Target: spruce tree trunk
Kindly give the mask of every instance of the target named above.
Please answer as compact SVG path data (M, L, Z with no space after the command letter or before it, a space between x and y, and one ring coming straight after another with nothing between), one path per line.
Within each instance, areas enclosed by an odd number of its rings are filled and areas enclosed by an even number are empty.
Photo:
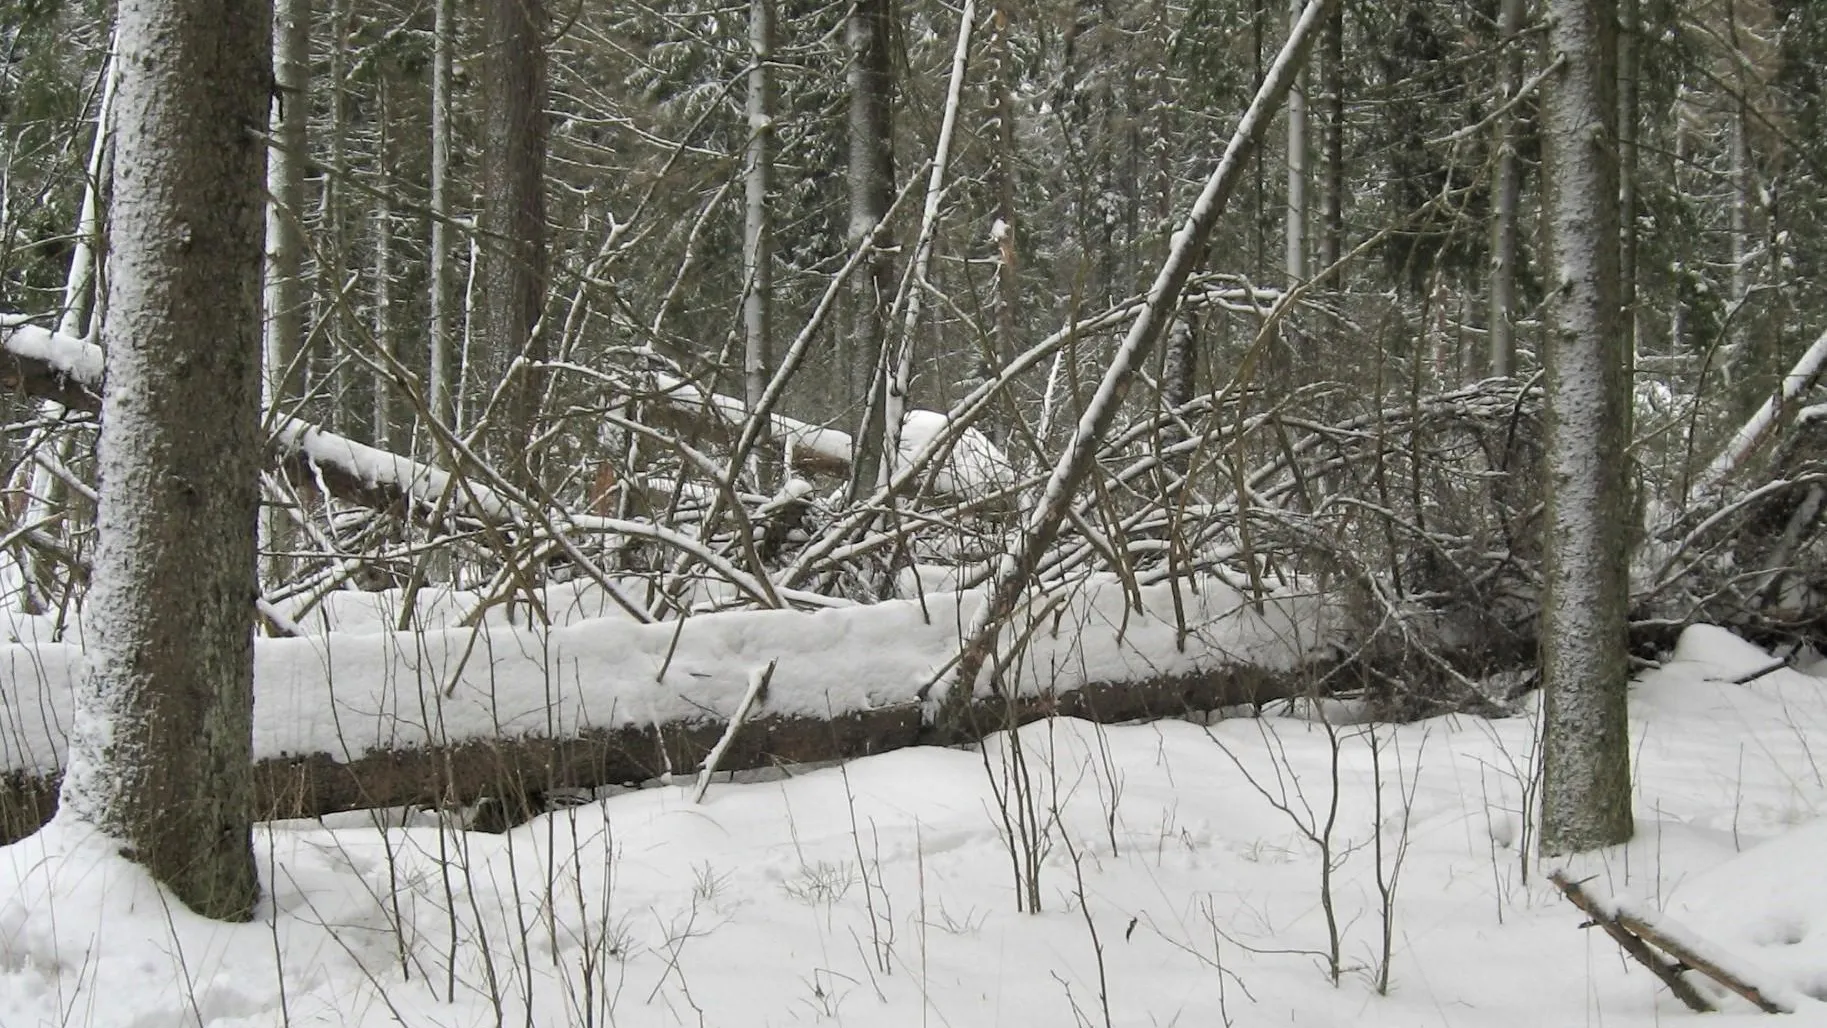
M548 256L544 179L547 147L546 11L544 0L485 0L485 33L491 89L485 132L485 190L479 274L482 297L483 338L494 367L504 373L518 356L539 363L549 355L546 334L536 330L544 307ZM516 467L515 482L528 486L538 478L537 458L526 446L533 436L543 374L523 367L506 395L498 434L503 453Z
M1549 47L1561 66L1549 79L1542 109L1550 280L1545 360L1547 406L1546 477L1548 489L1542 622L1543 727L1542 852L1559 855L1621 843L1632 835L1627 708L1627 467L1622 444L1628 430L1629 362L1620 312L1615 0L1550 0Z
M849 240L853 248L862 244L889 210L894 193L892 149L892 87L887 0L856 0L846 20L846 40L850 57L847 79L849 98L848 135ZM876 487L880 465L887 370L887 308L893 289L892 259L882 251L890 243L882 239L882 246L868 256L866 267L854 279L851 295L851 328L848 339L851 400L863 405L862 427L856 435L849 494L852 501Z
M201 915L247 920L259 894L252 846L251 736L257 475L261 457L261 270L265 148L253 130L265 124L270 90L269 5L253 0L124 0L119 9L120 72L107 308L102 334L108 352L98 459L102 498L88 612L90 673L81 686L62 794L62 818L98 828Z
M1514 331L1516 266L1521 169L1517 154L1514 111L1506 111L1496 117L1494 146L1497 156L1491 229L1488 331L1489 335L1489 374L1499 377L1515 374L1517 350ZM1499 104L1508 104L1521 87L1524 62L1524 43L1520 36L1527 0L1502 0L1500 23L1503 51Z

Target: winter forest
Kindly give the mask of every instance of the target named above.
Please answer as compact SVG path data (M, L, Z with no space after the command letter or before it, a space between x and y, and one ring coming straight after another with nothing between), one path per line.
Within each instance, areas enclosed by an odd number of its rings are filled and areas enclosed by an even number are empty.
M571 4L541 0L0 0L0 1026L583 1025L1656 1025L1702 1013L1827 1023L1827 299L1827 7L1802 0L770 0Z

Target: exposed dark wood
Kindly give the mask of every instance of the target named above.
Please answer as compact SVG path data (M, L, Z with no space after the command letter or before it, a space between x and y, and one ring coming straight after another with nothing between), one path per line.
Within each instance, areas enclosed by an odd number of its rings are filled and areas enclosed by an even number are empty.
M53 400L72 411L94 414L100 410L100 398L91 385L61 371L48 361L22 355L0 347L0 390L36 399Z
M1616 918L1618 924L1672 957L1687 967L1706 975L1753 1004L1766 1013L1793 1013L1790 1008L1766 996L1761 989L1720 966L1671 937L1656 926L1632 915L1627 911L1619 911Z
M349 760L326 753L266 759L254 765L257 809L262 818L312 817L339 811L410 804L452 806L493 798L506 806L508 823L524 820L547 790L642 782L671 771L690 775L722 736L727 722L709 718L690 722L589 731L573 737L472 740L452 745L368 753ZM1235 666L1183 676L1092 684L1071 691L1016 700L986 699L977 704L960 733L941 737L924 724L920 704L912 701L822 719L761 714L746 722L719 761L722 771L853 758L922 744L970 742L996 730L1057 714L1109 723L1174 716L1239 704L1255 704L1308 691L1327 669L1318 667L1286 672ZM0 844L10 843L37 829L54 812L56 777L14 770L0 777Z
M1570 880L1563 871L1556 869L1549 874L1549 879L1577 907L1617 942L1624 951L1662 980L1683 1003L1696 1012L1711 1012L1716 1008L1682 977L1682 968L1658 955L1640 937L1604 911L1598 902L1583 889L1583 883Z

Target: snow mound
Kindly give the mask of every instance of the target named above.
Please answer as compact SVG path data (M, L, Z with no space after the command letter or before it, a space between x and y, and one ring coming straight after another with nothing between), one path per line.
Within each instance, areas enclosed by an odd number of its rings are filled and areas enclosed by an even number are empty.
M1712 945L1734 953L1763 971L1765 976L1815 1000L1827 1001L1827 876L1820 871L1827 860L1827 821L1825 817L1800 826L1703 872L1680 886L1670 911L1687 923Z
M988 437L974 427L965 427L952 442L949 455L941 455L939 468L932 486L939 494L969 498L984 496L1009 487L1017 480L1013 463ZM905 467L937 436L951 423L947 415L935 411L917 409L906 412L898 449L897 471Z

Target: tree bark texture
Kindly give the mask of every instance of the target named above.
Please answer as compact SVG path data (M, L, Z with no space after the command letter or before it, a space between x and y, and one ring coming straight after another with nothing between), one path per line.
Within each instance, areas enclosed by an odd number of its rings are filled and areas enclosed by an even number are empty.
M1548 413L1546 552L1542 632L1543 720L1542 848L1547 855L1583 851L1626 841L1632 832L1627 709L1627 467L1621 443L1628 429L1629 359L1620 312L1615 0L1554 0L1549 6L1551 56L1561 64L1548 81L1542 110L1551 283L1545 359Z
M1489 374L1500 377L1513 374L1516 370L1515 295L1521 168L1517 153L1514 111L1507 111L1497 116L1495 127L1496 166L1491 231L1488 328L1489 338ZM1499 104L1510 104L1521 86L1524 63L1524 44L1520 36L1528 0L1502 0L1500 23L1503 53Z
M428 270L429 314L427 405L430 417L455 428L451 352L451 292L448 223L450 214L449 181L451 125L450 120L450 98L455 26L455 0L434 0L434 23L430 123L429 191L430 215ZM422 435L428 446L436 433L428 431Z
M773 293L770 188L773 170L771 146L773 138L770 68L774 31L774 0L750 0L749 27L750 66L747 77L746 113L748 134L744 162L745 197L743 322L744 326L744 399L747 410L757 410L772 374L771 306ZM766 493L774 488L777 474L767 461L756 458L757 487Z
M846 76L849 97L848 138L849 241L853 249L861 245L888 211L894 197L892 76L889 46L890 21L887 0L857 0L846 19L846 39L850 61ZM884 428L888 305L894 288L892 260L884 251L892 242L879 238L879 246L867 257L867 267L853 279L848 368L852 401L864 404L863 423L855 438L857 450L850 486L851 498L865 495L876 486Z
M481 269L483 336L491 364L504 374L520 356L531 362L544 361L548 346L539 328L549 272L544 181L548 138L546 109L547 81L546 33L548 21L544 0L484 0L487 59L491 85L486 118L486 166ZM533 433L542 376L522 367L506 394L497 437L519 471L513 477L525 483L537 477L528 441Z
M270 5L250 0L125 0L120 7L118 125L105 338L107 371L98 462L102 493L89 613L91 672L82 684L62 800L66 816L119 839L122 848L199 914L226 919L250 918L259 890L251 842L252 606L255 577L256 480L261 453L261 270L265 148L258 138L270 98Z

